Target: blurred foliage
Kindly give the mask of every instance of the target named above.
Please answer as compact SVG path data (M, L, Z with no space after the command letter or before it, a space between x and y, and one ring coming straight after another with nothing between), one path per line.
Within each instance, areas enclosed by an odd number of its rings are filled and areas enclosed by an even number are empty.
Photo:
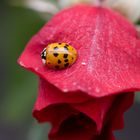
M19 56L23 50L26 44L29 40L43 25L46 21L42 20L42 18L37 14L30 10L19 7L13 7L9 5L5 4L7 2L5 1L2 3L1 1L0 10L0 15L2 20L0 21L1 35L0 34L2 50L4 53L1 54L1 61L2 59L1 65L4 69L2 75L3 75L3 79L1 81L1 85L4 86L4 95L3 92L0 101L1 118L0 121L8 123L10 128L10 124L19 125L24 129L28 129L25 132L30 134L26 135L29 137L28 140L46 140L47 134L48 125L43 125L43 126L36 123L33 123L32 113L31 112L35 101L37 96L37 77L33 74L24 70L17 64L17 60ZM48 19L50 18L48 15Z
M26 44L33 34L35 34L44 23L44 21L33 12L25 9L12 7L6 7L4 12L6 16L5 17L3 26L4 32L4 39L5 39L4 43L5 49L4 47L6 53L4 57L7 58L11 58L9 59L4 59L6 64L7 70L7 86L8 84L7 92L7 96L4 97L6 98L3 102L3 106L5 106L4 111L7 112L9 118L14 118L15 114L17 115L16 120L22 116L21 113L25 111L27 114L28 109L27 106L32 104L35 99L37 91L37 83L35 77L32 73L25 71L17 65L17 60L19 56L24 48ZM20 111L20 112L15 112L15 110ZM25 107L25 109L22 108Z
M49 131L50 127L49 126L45 124L41 124L33 123L32 127L30 129L27 140L46 140L47 139L47 135Z
M136 92L135 101L139 103L140 103L140 92Z

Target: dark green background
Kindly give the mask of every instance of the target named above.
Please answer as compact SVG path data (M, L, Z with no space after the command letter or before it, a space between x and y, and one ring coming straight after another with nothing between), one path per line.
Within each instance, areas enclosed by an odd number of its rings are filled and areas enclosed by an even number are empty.
M47 134L49 126L45 124L39 125L32 117L31 110L32 112L33 105L36 99L37 95L37 77L33 74L24 70L19 66L17 64L17 59L23 50L26 44L33 35L43 26L46 21L41 18L38 14L31 10L19 7L14 7L10 6L8 1L0 1L0 60L0 90L1 88L0 97L0 140L47 140ZM135 104L130 111L126 113L125 121L126 125L125 129L121 133L117 133L117 140L140 140L140 111L139 96L137 96Z

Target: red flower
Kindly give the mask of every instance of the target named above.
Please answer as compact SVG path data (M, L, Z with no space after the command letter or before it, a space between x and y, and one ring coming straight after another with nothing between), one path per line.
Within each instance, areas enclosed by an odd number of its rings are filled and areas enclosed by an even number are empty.
M116 95L99 98L93 98L89 96L84 93L80 92L65 93L61 91L55 87L51 84L42 79L40 79L39 94L37 101L34 108L33 113L34 117L41 122L51 122L53 127L52 128L49 136L51 140L78 140L76 139L85 140L113 140L112 131L116 129L119 129L123 127L123 113L132 105L133 101L133 94L123 93L125 94L120 95Z
M62 11L58 14L35 35L28 44L18 61L20 65L21 65L27 69L32 71L40 77L39 96L34 108L33 115L41 122L47 121L52 123L52 129L49 136L51 140L78 140L76 139L85 140L113 140L112 130L122 128L123 121L122 117L125 110L129 108L133 101L133 94L129 93L140 89L140 44L136 30L128 21L116 13L108 9L98 7L94 7L86 5L80 5ZM41 51L49 44L55 42L65 42L75 47L78 53L78 58L75 64L66 69L60 70L53 70L49 69L43 65L40 56ZM124 93L119 95L118 93Z

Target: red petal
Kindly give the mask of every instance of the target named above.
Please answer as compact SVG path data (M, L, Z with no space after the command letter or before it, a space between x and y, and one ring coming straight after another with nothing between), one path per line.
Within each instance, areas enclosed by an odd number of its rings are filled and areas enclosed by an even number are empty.
M39 90L39 94L33 111L33 115L41 122L43 122L49 120L48 118L52 118L52 115L53 112L55 117L56 116L58 112L57 110L62 110L62 112L62 113L66 111L63 111L64 110L66 110L64 106L63 108L63 105L61 105L57 107L56 108L55 104L74 103L77 103L84 102L90 99L90 97L84 93L80 92L66 93L63 92L58 89L44 80L42 79L40 79ZM50 111L54 108L55 108L55 111ZM71 111L68 111L68 112L69 113ZM70 109L67 109L68 110Z
M124 112L126 112L132 105L134 101L134 94L132 93L126 93L122 95L119 95L116 99L116 100L113 105L108 114L106 120L109 120L109 122L111 125L113 130L120 129L122 129L124 126Z
M52 85L42 79L40 79L39 94L39 95L36 102L33 113L34 115L40 122L49 121L53 120L52 116L56 116L58 113L58 111L62 110L62 115L63 114L65 115L63 112L67 112L64 110L76 110L85 114L91 118L93 120L94 120L97 126L98 131L101 131L103 121L106 114L110 108L115 98L115 96L105 97L100 99L94 99L91 97L81 92L73 93L66 93L62 92L56 88ZM71 108L67 105L64 105L64 103L70 104L73 109L65 109L67 108ZM68 111L68 113L72 114L75 111ZM66 116L70 116L68 115L66 115Z
M102 127L101 131L98 136L97 133L98 135L96 128L97 126L93 123L95 122L94 119L90 122L91 125L88 124L88 121L84 123L82 123L84 128L84 129L77 130L77 128L75 125L75 123L71 121L69 116L66 120L67 121L61 121L61 126L59 123L59 128L57 128L58 130L53 133L51 131L50 136L50 140L54 140L53 139L57 140L74 139L74 140L79 139L87 140L91 140L91 137L93 137L93 139L92 140L115 140L114 136L113 135L113 130L120 129L123 127L123 118L124 113L133 103L133 98L134 94L130 93L127 93L122 95L116 96L116 99L115 99L113 104L105 115L104 120L104 124L102 120L101 119ZM101 114L100 115L96 112L100 112L99 108L95 111L93 107L92 109L89 105L90 111L85 112L84 108L86 107L81 106L82 109L83 107L84 112L81 111L81 112L86 114L87 117L91 118L92 115L90 116L86 113L95 114L94 116L96 116L97 113L99 118L100 118ZM62 129L62 125L65 125L64 129L63 127ZM102 106L102 111L104 108L104 106ZM101 103L103 100L104 99L101 99ZM108 101L107 97L106 100L107 101ZM93 99L93 103L94 105L94 101ZM99 105L98 103L97 106ZM79 119L80 121L80 118Z
M106 115L110 109L115 99L115 96L108 96L110 97L106 97L97 99L92 99L92 97L89 101L77 104L73 104L70 106L74 106L72 107L83 113L94 121L96 125L97 133L100 133L102 129Z
M140 56L140 41L137 40L137 33L134 27L127 21L122 17L116 13L108 9L84 5L80 5L65 10L56 15L49 23L45 25L41 31L28 43L26 48L21 56L18 61L22 66L34 72L43 78L63 91L75 91L80 90L89 94L95 97L99 97L126 91L134 91L140 89L140 62L139 64ZM51 70L43 66L41 61L40 54L44 47L53 42L65 42L70 44L75 47L78 52L78 59L76 63L69 68L62 70Z
M55 139L62 140L74 138L77 139L77 137L84 140L91 140L91 139L95 134L94 139L98 137L98 139L96 140L99 140L99 137L104 137L105 139L105 133L104 135L102 131L106 131L106 133L112 133L105 130L103 128L109 125L112 131L119 128L122 128L123 121L122 117L124 112L132 105L133 101L133 94L128 93L120 95L115 96L111 96L100 98L95 99L81 92L73 93L66 93L62 92L55 87L44 80L40 78L39 95L33 112L33 116L37 118L39 122L43 122L47 121L52 123L52 129L50 134L50 138L51 140ZM68 120L70 121L72 116L77 116L80 112L90 119L92 123L85 122L85 124L83 120L81 122L84 127L82 130L77 129L74 125L77 125L72 123L74 129L74 133L73 131L70 131L69 132L70 128L66 130L66 128L61 128L64 123L67 128L69 123ZM112 140L112 134L110 137L110 134L106 140ZM60 134L63 133L63 135ZM88 125L91 124L93 125ZM99 134L101 135L96 135Z
M82 140L91 140L96 130L94 129L96 128L94 122L83 114L79 113L81 114L75 115L73 115L71 116L61 124L61 127L60 127L58 132L54 133L51 132L49 135L50 140L79 140L77 139Z
M117 96L116 100L110 110L106 116L105 122L104 126L105 125L100 136L97 136L97 140L115 140L115 137L113 135L113 130L120 129L123 127L123 116L125 111L132 106L134 99L134 94L132 93L126 93L122 95L118 95L118 98ZM94 140L96 138L92 139Z
M112 130L110 126L110 124L107 125L109 126L104 126L104 128L102 130L101 134L97 136L94 136L93 139L90 140L115 140L115 138L113 134Z

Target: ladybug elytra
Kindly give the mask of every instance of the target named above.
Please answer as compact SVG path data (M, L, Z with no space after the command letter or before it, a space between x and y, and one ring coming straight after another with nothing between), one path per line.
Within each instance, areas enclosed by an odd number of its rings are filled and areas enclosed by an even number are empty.
M70 45L66 43L53 43L49 44L46 48L45 47L41 54L42 61L47 67L55 69L62 69L66 68L70 66L76 61L77 57L77 52L75 48Z

